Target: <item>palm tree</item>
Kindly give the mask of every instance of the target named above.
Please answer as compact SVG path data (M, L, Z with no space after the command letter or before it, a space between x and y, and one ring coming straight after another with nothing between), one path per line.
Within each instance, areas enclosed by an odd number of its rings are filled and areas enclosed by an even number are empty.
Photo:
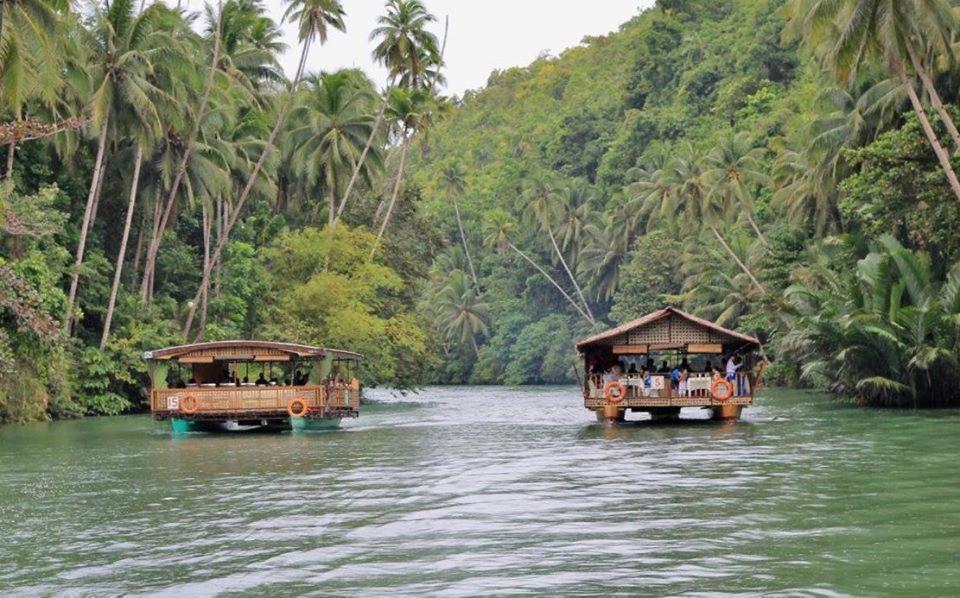
M601 214L587 225L585 232L589 240L582 252L578 269L585 274L589 273L592 296L599 301L610 301L619 286L621 266L627 257L629 248L629 225L613 211L608 211Z
M133 0L114 0L96 13L95 42L94 54L100 61L95 67L95 92L91 99L92 125L99 130L97 154L80 233L68 297L64 326L69 331L73 318L81 266L83 262L87 238L95 213L102 174L106 164L107 135L111 128L122 129L124 119L140 121L156 135L160 133L161 122L156 103L165 94L153 82L154 61L168 60L180 47L170 33L154 26L154 22L165 9L160 5L153 5L137 15Z
M957 360L958 338L956 323L960 307L960 266L954 266L942 281L934 277L932 261L928 253L908 251L889 235L881 238L874 250L858 263L854 273L837 274L820 284L797 284L787 289L785 296L792 313L792 326L780 345L804 362L802 377L809 382L855 396L861 403L894 406L951 406L960 402L960 364Z
M359 160L355 166L336 217L340 218L357 182L364 163L380 131L391 101L391 94L395 84L407 88L426 87L427 78L432 76L430 88L438 80L441 58L437 48L437 38L425 27L436 19L428 12L420 0L388 0L386 7L387 13L378 18L378 26L370 35L370 41L378 41L373 53L374 60L379 64L386 66L389 72L389 80L382 104ZM433 74L429 73L432 66L435 70Z
M707 155L706 162L709 167L704 174L710 185L710 192L720 197L722 201L739 203L740 212L746 219L759 240L765 245L770 245L753 218L753 196L750 187L769 184L769 179L763 171L762 159L767 151L762 148L753 148L748 134L743 132L726 137Z
M218 242L214 250L209 264L204 269L199 287L189 307L183 333L186 337L191 329L200 299L207 290L214 263L219 263L230 234L240 215L265 163L266 159L274 147L278 134L285 124L292 107L305 67L310 48L315 38L322 44L326 41L329 28L345 31L344 12L340 0L289 0L284 16L284 20L298 23L302 50L296 73L261 154L251 170L230 217L224 225L223 236Z
M484 245L488 247L493 248L502 253L509 249L517 254L532 266L551 283L570 304L587 322L591 322L589 315L584 311L580 304L573 299L559 284L552 276L523 251L516 246L511 238L515 230L515 224L508 214L502 210L494 210L488 213L484 225L485 233Z
M560 262L575 290L591 322L596 323L593 314L581 288L571 270L556 239L553 229L558 207L560 203L562 191L558 190L552 181L543 176L535 176L527 179L523 197L526 201L526 207L523 215L529 225L533 226L546 233L551 243L554 253Z
M560 199L557 220L557 235L562 250L569 255L572 266L575 270L585 238L585 230L589 220L591 205L594 200L594 192L587 183L580 181L576 181L566 188Z
M465 175L462 167L459 162L451 162L444 169L441 176L441 180L446 190L448 199L453 205L461 241L469 270L471 280L478 296L481 291L464 226L459 205L459 197L466 189Z
M388 0L386 14L378 17L378 25L370 35L370 41L378 42L373 51L374 60L388 68L390 80L408 88L426 88L428 81L427 69L437 62L438 41L435 35L426 29L427 25L437 20L427 10L420 0Z
M845 84L864 65L877 59L900 81L906 91L913 109L929 142L939 161L956 196L960 200L960 184L947 152L939 141L904 63L911 62L926 86L930 78L919 57L918 40L932 43L930 32L944 34L955 29L956 21L946 0L840 0L829 2L814 0L791 0L788 6L789 21L786 33L799 38L821 56L824 63L835 71L840 82ZM927 90L959 149L960 138L931 81Z
M686 231L697 236L702 227L708 229L727 254L738 266L761 292L766 292L762 284L728 243L719 228L728 219L732 211L728 197L711 194L705 172L692 145L682 144L666 169L666 178L674 190L664 207L660 207L661 214L674 212L682 215L681 222Z
M342 71L308 78L300 102L291 113L292 126L287 135L292 151L292 166L304 175L305 183L312 187L323 182L329 198L328 225L332 228L338 205L338 192L342 190L343 184L359 158L372 126L372 117L368 111L373 95L369 90L357 85L353 72ZM367 178L372 165L369 160L366 165ZM375 164L379 165L379 153Z
M370 259L372 260L378 249L390 220L398 198L404 178L407 154L410 146L416 134L424 132L431 121L432 111L436 108L437 103L428 90L414 89L407 90L396 88L390 92L390 100L389 115L394 122L400 145L399 163L395 175L393 187L386 212L381 222L375 242L371 248Z
M24 106L29 98L39 96L47 103L54 103L62 77L59 57L60 13L67 11L67 3L61 0L4 0L0 5L0 104L9 110L14 120L22 119ZM16 142L11 142L8 148L5 176L11 178Z
M163 238L162 232L167 228L189 160L205 117L215 81L215 76L220 61L224 26L223 19L224 13L221 5L216 15L209 14L211 27L214 31L213 48L203 90L196 108L192 113L193 119L191 129L182 145L182 149L167 196L165 206L160 213L160 220L157 226L157 232L153 237L148 247L143 278L140 289L141 299L147 303L152 296L152 282L156 261Z
M464 272L457 270L452 272L448 280L439 293L436 300L436 322L438 327L449 341L456 342L462 346L469 345L472 349L475 356L479 356L479 350L476 339L479 335L488 336L489 332L487 322L489 318L489 306L481 301Z

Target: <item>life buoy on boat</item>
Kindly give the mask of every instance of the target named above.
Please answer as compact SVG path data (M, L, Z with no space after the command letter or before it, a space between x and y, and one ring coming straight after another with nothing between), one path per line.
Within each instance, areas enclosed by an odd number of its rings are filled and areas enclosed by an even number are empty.
M603 392L604 392L604 396L609 403L614 404L620 403L626 395L626 388L620 381L610 381L605 384Z
M189 395L184 397L180 400L179 407L181 412L187 415L191 415L196 414L199 410L199 401L195 396Z
M299 398L295 398L288 404L287 409L288 414L292 417L302 417L306 416L309 410L309 406L305 400Z
M731 381L721 378L717 378L713 383L711 389L711 394L714 400L721 402L724 402L730 399L734 393L734 386Z

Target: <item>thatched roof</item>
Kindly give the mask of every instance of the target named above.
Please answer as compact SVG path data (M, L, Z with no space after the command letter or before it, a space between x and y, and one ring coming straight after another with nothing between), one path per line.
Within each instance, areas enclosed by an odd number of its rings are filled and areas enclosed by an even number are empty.
M231 340L189 344L164 348L143 353L146 360L167 360L185 357L196 354L211 355L217 358L230 359L248 351L250 355L265 354L281 354L293 357L301 357L320 358L328 356L344 359L363 359L361 354L348 351L291 343L263 341L239 340Z
M603 332L579 341L576 346L580 351L591 346L612 344L615 340L636 330L652 324L666 318L675 317L712 332L731 342L741 342L759 348L761 343L757 338L731 330L673 307L667 307Z

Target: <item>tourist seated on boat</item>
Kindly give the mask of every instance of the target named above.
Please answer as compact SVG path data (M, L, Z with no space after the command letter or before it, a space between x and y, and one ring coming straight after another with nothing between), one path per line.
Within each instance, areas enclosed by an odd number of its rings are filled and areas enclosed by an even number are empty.
M269 381L269 385L271 386L275 386L279 385L279 381L277 377L272 377Z
M254 384L249 381L249 377L248 376L244 376L241 382L241 386L253 386Z
M716 372L711 361L707 360L705 363L703 370L704 375L705 374L715 374Z
M653 358L648 358L644 367L644 371L649 372L654 372L655 370L655 364Z
M622 370L620 365L618 364L612 366L606 374L604 374L603 380L605 384L611 382L618 382L621 376Z
M671 370L667 361L665 360L663 361L662 361L660 369L659 368L658 373L668 374L672 371Z
M627 374L634 375L638 373L635 363L631 363L628 370L627 369Z
M175 388L186 388L186 384L183 382L182 378L178 378L175 384L174 385Z

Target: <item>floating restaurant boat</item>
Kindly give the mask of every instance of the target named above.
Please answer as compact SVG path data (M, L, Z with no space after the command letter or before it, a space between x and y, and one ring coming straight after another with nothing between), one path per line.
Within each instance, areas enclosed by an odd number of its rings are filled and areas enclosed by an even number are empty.
M174 432L205 431L240 431L254 429L287 430L335 429L343 418L358 418L361 387L357 371L362 355L347 351L289 343L254 341L221 341L170 347L144 353L151 382L150 403L153 419L170 421Z
M765 361L757 358L762 352L761 342L754 337L733 331L672 307L668 307L578 342L576 347L584 362L585 372L583 394L586 408L595 411L599 421L623 421L627 411L648 412L655 419L678 417L682 408L710 408L714 419L739 419L744 408L753 402L755 393L761 382ZM726 363L734 358L734 373L728 377ZM681 386L679 375L684 368L688 372Z

